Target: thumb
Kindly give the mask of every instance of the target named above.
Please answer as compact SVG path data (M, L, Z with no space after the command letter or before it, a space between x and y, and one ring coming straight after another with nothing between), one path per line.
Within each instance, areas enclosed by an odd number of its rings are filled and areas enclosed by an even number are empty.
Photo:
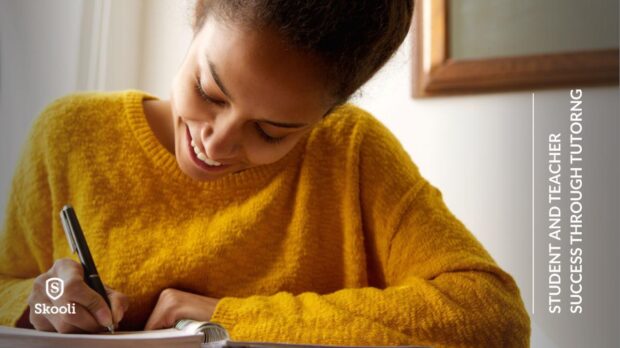
M111 311L103 297L93 290L89 288L89 298L85 306L90 313L92 313L95 318L100 325L107 327L113 325L112 315Z
M129 301L127 296L123 294L108 287L106 288L111 305L114 324L117 325L122 319L129 306Z

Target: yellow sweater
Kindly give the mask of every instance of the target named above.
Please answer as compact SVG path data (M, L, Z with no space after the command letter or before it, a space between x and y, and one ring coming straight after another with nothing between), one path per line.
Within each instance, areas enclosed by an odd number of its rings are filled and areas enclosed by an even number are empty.
M34 277L49 269L55 259L71 256L57 212L68 202L75 207L104 283L130 296L130 308L120 327L124 330L142 329L162 289L174 288L221 299L211 320L222 323L236 340L279 341L342 344L419 344L436 346L513 347L529 345L530 322L514 280L497 266L475 237L447 209L438 190L425 181L395 137L371 115L351 105L341 106L320 123L281 161L208 182L198 182L182 173L173 155L166 151L149 128L141 104L143 98L154 98L139 90L110 93L82 93L61 98L49 106L36 121L15 174L0 240L0 325L13 325L25 310Z

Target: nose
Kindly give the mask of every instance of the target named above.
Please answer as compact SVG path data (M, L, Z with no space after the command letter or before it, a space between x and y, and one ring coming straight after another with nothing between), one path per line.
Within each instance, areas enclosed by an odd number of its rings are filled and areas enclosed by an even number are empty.
M201 130L201 138L205 153L208 158L222 162L233 159L237 157L241 135L241 130L235 126L233 122L226 122L223 120L218 120L218 122L214 122L214 124L205 124Z

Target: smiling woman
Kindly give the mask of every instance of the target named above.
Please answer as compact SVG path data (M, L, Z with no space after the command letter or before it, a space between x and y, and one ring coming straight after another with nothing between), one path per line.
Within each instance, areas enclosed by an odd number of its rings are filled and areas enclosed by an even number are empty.
M197 2L193 41L173 82L169 101L139 90L73 94L52 102L36 122L16 173L0 248L0 324L63 332L97 332L112 324L126 330L169 328L179 319L210 320L222 324L236 340L337 344L463 346L528 346L529 320L513 278L501 269L463 224L448 211L438 190L425 180L397 139L373 116L345 101L386 62L407 35L414 1L205 0ZM70 256L57 216L67 202L74 206L109 296L111 307L85 284L80 266ZM76 315L58 317L33 311L35 303L58 305L75 302ZM51 300L44 295L41 284L55 276L68 283L62 298Z
M146 116L154 127L168 133L160 136L162 140L175 138L174 153L181 169L190 176L199 180L212 179L258 166L276 162L286 155L296 144L328 111L334 103L326 93L320 67L312 56L290 48L273 29L254 30L240 26L231 26L222 22L220 18L212 17L197 34L174 81L170 102L145 100L145 104L160 104L164 112ZM196 166L196 158L206 165Z

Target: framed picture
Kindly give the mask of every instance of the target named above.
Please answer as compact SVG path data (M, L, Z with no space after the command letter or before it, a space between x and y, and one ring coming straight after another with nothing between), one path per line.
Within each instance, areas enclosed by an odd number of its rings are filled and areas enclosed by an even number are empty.
M413 96L417 97L537 88L607 84L618 84L619 66L617 0L547 0L543 1L531 0L514 1L506 0L417 0L413 28Z

